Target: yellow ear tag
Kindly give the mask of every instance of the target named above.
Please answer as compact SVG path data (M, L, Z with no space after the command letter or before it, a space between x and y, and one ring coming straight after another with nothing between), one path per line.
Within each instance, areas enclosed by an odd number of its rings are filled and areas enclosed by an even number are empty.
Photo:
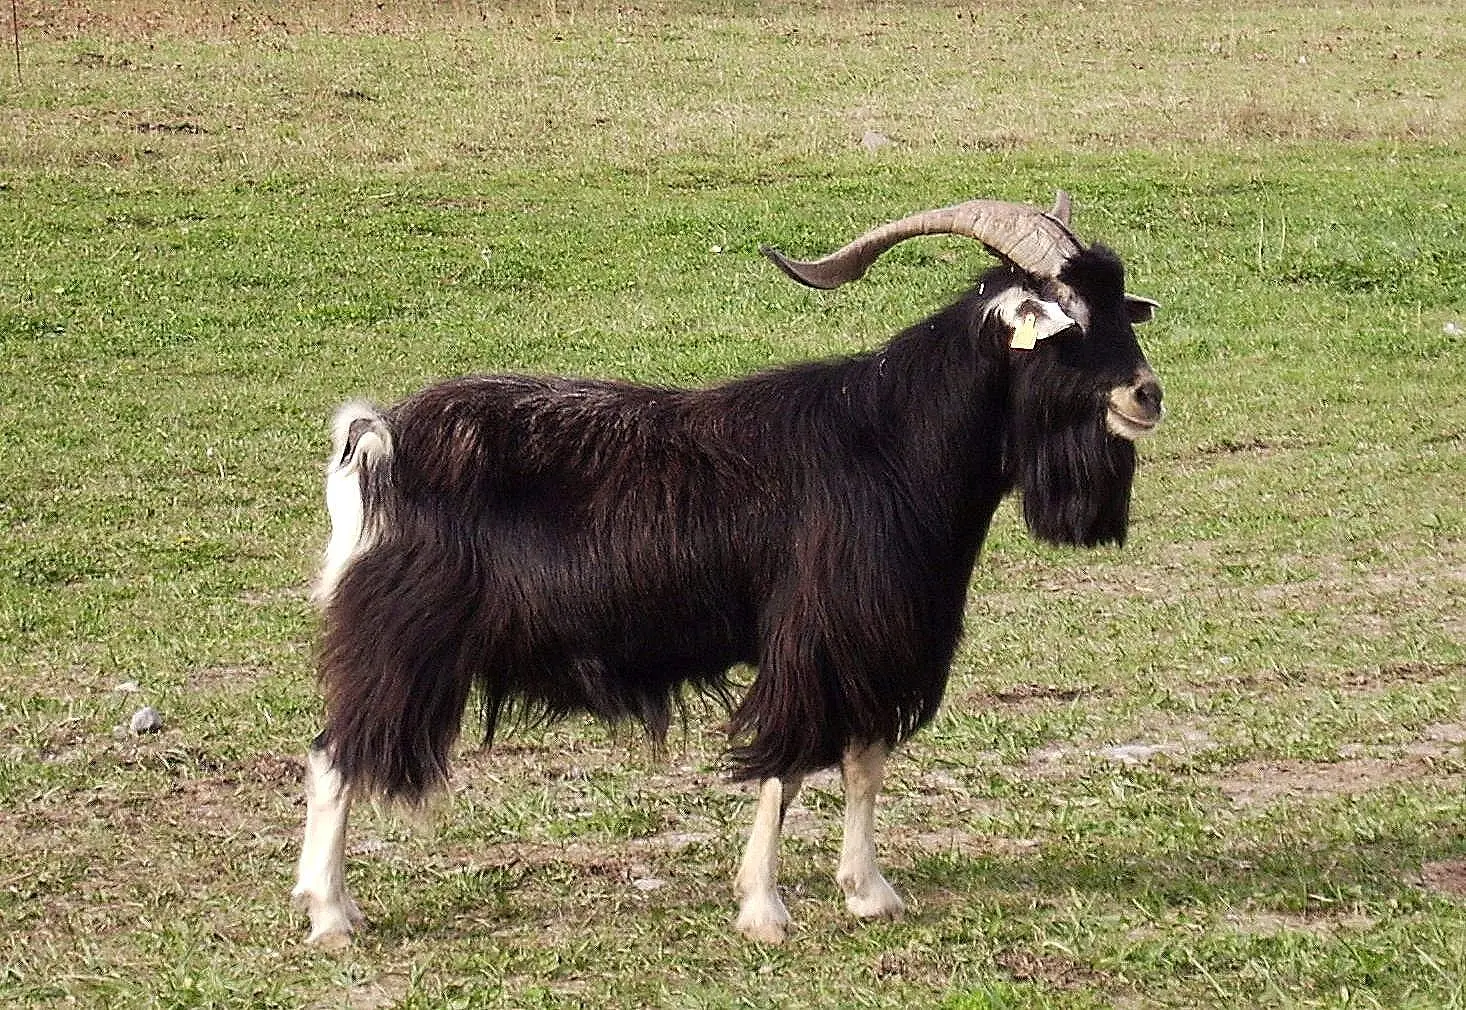
M1010 346L1015 349L1030 350L1035 348L1037 341L1037 317L1030 313L1023 316L1014 331Z

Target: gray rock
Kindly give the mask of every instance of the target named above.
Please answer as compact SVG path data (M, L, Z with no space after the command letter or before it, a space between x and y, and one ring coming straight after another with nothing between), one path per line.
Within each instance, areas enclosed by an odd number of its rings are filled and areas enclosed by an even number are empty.
M139 735L161 731L163 727L163 720L160 713L153 706L146 706L133 713L130 722L130 729L133 734Z

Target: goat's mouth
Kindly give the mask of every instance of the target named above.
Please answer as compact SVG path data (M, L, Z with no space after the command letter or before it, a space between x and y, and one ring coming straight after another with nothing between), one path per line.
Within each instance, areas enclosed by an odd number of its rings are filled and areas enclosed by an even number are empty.
M1113 388L1106 399L1106 427L1110 434L1133 442L1152 433L1161 421L1163 414L1163 394L1159 382L1147 366L1142 366L1130 383Z
M1151 416L1140 416L1136 413L1121 409L1112 402L1108 406L1106 418L1106 427L1111 434L1132 441L1142 438L1154 432L1161 420L1160 413L1157 412Z

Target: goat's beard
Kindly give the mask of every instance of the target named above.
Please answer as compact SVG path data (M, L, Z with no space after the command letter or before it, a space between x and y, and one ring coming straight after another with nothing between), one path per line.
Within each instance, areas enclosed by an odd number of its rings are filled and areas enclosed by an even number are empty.
M1107 432L1102 417L1094 417L1049 431L1014 431L1009 458L1014 485L1021 491L1024 519L1033 535L1050 543L1090 547L1102 544L1123 545L1127 533L1131 489L1136 467L1135 444Z

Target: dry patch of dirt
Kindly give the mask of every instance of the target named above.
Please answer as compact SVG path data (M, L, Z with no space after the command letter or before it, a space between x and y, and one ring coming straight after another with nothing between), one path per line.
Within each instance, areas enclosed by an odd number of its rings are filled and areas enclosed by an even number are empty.
M1429 890L1456 898L1466 899L1466 858L1436 861L1423 865L1421 873L1421 884Z
M1448 552L1439 556L1413 558L1404 569L1390 563L1365 569L1339 558L1301 558L1296 560L1299 568L1311 568L1318 573L1310 578L1257 586L1240 593L1266 612L1281 609L1304 612L1321 611L1348 614L1350 621L1381 629L1391 626L1401 613L1409 613L1416 604L1438 604L1439 595L1448 591L1449 583L1460 583L1463 578L1459 559L1452 558Z
M1339 747L1339 760L1324 762L1296 760L1262 760L1238 764L1215 780L1219 790L1239 808L1260 807L1287 801L1309 801L1360 795L1396 784L1431 779L1440 782L1458 782L1464 777L1450 767L1466 754L1466 723L1442 722L1423 727L1416 739L1402 743L1353 743ZM1434 680L1440 669L1417 664L1401 671L1401 676L1417 675ZM1362 679L1360 687L1372 689L1379 681L1370 677Z
M102 845L122 834L145 835L154 827L174 827L185 835L205 831L212 834L253 833L269 827L261 812L271 808L279 810L297 801L303 774L302 761L293 757L265 754L236 763L222 763L198 751L176 748L158 752L135 749L118 757L117 764L139 771L171 774L174 781L143 786L121 781L108 783L84 792L44 794L15 807L6 822L22 827L19 841L28 847L62 844L97 831L96 844Z
M650 875L650 870L628 843L614 843L598 840L593 843L578 841L553 842L513 841L469 848L457 846L443 850L441 859L455 866L486 865L512 870L573 869L581 875L627 882Z
M1428 762L1414 754L1395 759L1378 757L1352 757L1330 762L1314 762L1287 759L1248 762L1237 765L1216 780L1217 787L1237 808L1263 807L1282 802L1301 801L1305 802L1360 795L1400 783L1419 780L1432 774Z
M1258 936L1277 936L1292 932L1299 932L1326 937L1342 933L1363 931L1375 926L1375 920L1361 913L1349 912L1338 914L1309 914L1256 909L1235 909L1224 915L1224 920L1239 933Z
M1419 685L1430 684L1447 678L1458 679L1466 672L1466 663L1436 663L1417 661L1403 661L1384 665L1377 671L1358 671L1347 674L1341 682L1340 687L1356 691L1379 690L1404 685Z
M995 963L1017 982L1038 982L1052 987L1068 990L1091 988L1109 982L1110 978L1106 973L1072 960L1052 954L1040 954L1025 950L1009 950L998 953L994 959Z
M958 967L954 959L949 955L928 949L886 950L877 955L871 966L871 976L878 981L898 981L910 984L921 984L940 990L949 986Z
M1156 727L1157 731L1153 736L1119 743L1088 747L1060 744L1043 747L1031 752L1026 763L1012 772L1018 776L1054 779L1068 778L1081 774L1097 760L1103 765L1131 768L1144 766L1163 761L1183 761L1189 757L1212 748L1216 744L1207 733L1194 727L1179 725L1170 727Z
M13 900L38 910L34 931L67 942L66 937L85 936L88 943L128 932L142 909L184 905L227 881L201 868L201 852L230 852L230 858L286 866L293 855L284 855L300 826L292 806L298 802L298 766L285 759L259 758L204 775L196 757L136 754L139 769L177 771L172 781L159 781L152 777L115 777L86 789L40 793L17 804L0 819L0 848L11 854L10 866L25 868L22 874L0 882L0 901ZM217 932L238 933L245 903L216 901L207 915Z
M1041 711L1056 706L1070 704L1094 697L1103 697L1111 692L1090 684L1070 685L1024 682L988 691L970 692L961 697L961 707L1002 708L1015 713L1028 713Z
M1217 460L1241 458L1263 460L1272 459L1287 453L1313 448L1318 443L1300 439L1282 439L1269 442L1258 437L1240 440L1226 439L1211 443L1205 443L1166 455L1175 460L1179 472L1197 472L1210 468Z

